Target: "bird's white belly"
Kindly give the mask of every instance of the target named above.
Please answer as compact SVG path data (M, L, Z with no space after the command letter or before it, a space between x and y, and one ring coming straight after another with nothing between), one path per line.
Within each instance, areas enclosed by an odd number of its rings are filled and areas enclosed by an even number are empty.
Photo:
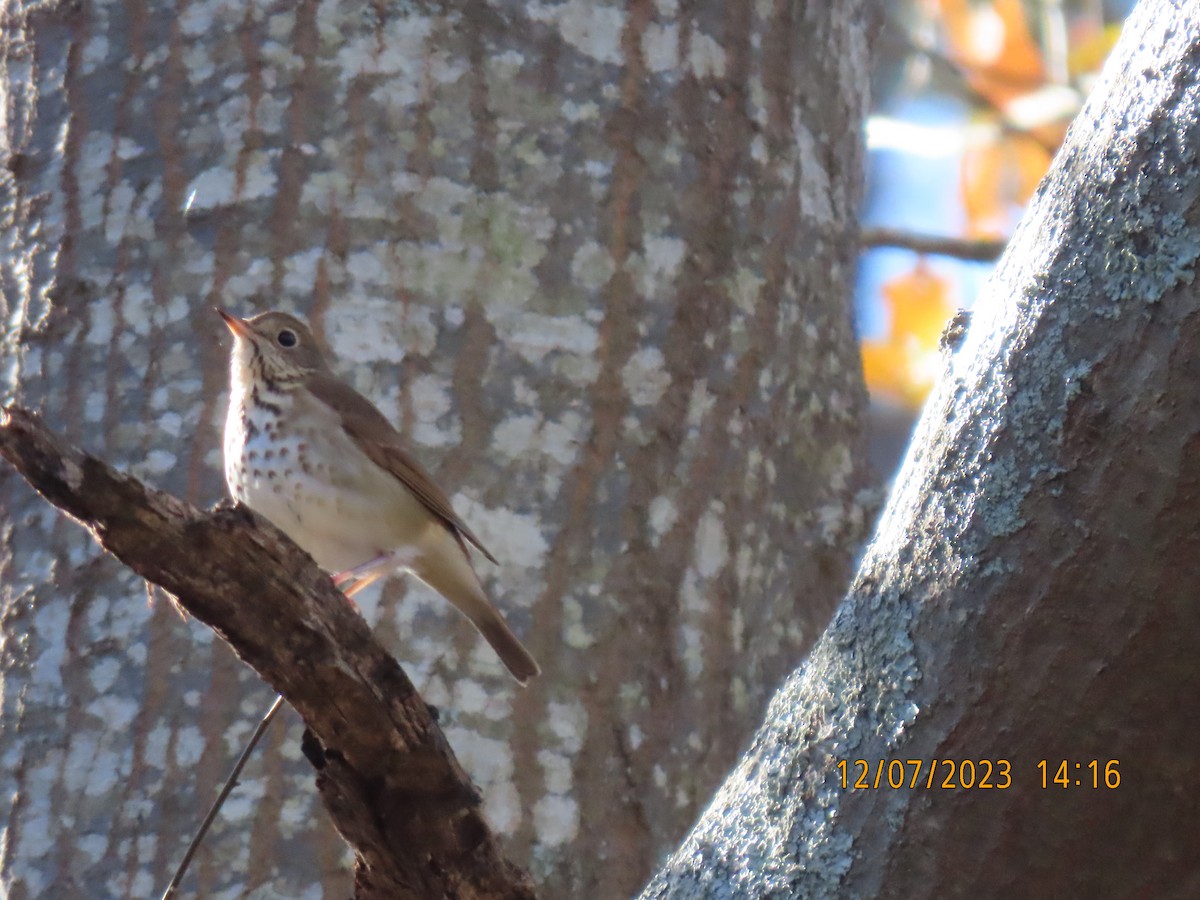
M419 501L398 479L372 462L335 421L324 422L303 415L293 407L277 417L269 413L256 419L256 427L247 438L242 430L226 428L226 478L235 497L272 522L315 558L318 564L332 573L351 569L384 554L415 547L434 521Z

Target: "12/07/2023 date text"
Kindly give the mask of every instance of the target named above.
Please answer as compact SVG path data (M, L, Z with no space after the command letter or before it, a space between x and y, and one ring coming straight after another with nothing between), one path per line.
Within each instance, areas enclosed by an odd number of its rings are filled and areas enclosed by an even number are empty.
M967 789L1006 789L1012 786L1012 763L1007 759L954 760L925 759L859 760L839 760L836 765L841 788L854 790L917 788L950 790Z

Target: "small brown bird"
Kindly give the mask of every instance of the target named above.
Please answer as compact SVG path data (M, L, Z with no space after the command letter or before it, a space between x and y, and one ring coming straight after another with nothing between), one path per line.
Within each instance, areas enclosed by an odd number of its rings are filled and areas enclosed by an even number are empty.
M440 593L469 618L521 684L540 673L538 665L484 593L469 559L468 542L494 563L495 558L454 511L446 496L416 459L404 448L402 437L368 400L335 376L306 324L291 315L273 310L245 320L218 309L235 340L231 358L231 393L224 435L225 476L232 497L274 522L341 584L352 582L348 596L396 569L405 569Z

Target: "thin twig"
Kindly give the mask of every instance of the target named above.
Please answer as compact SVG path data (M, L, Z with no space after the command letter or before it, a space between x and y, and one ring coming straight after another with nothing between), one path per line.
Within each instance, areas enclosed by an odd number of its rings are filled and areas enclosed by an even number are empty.
M971 261L990 262L1000 257L1008 241L1001 239L965 239L917 234L896 229L882 228L863 228L860 234L860 246L864 248L885 247L896 247L921 253L948 256Z
M255 747L262 737L273 718L281 707L284 698L279 694L259 723L223 785L221 790L192 840L177 870L163 895L162 900L170 900L181 882L191 861L228 796L237 782L239 776ZM345 595L348 599L372 582L372 579L362 579L345 590Z
M257 744L282 705L284 696L279 695L262 718L230 773L188 848L171 881L164 892L162 900L168 900L176 895L176 890L184 877L191 861L228 796L236 784L238 778Z

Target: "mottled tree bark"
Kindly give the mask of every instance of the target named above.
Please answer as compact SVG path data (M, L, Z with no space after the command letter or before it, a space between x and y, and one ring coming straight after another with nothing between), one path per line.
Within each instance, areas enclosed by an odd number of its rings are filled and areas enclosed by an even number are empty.
M741 749L769 694L816 637L843 588L863 526L860 422L863 396L848 302L860 184L867 61L865 0L813 4L718 2L392 4L193 2L167 7L131 0L6 6L0 44L4 105L3 395L37 409L72 441L157 486L203 506L223 496L218 438L225 399L225 340L213 304L247 314L272 306L306 314L340 360L340 371L403 426L467 520L502 561L485 584L547 673L519 692L467 624L427 590L393 578L370 613L424 698L441 708L446 735L484 795L486 815L547 896L628 896L679 838ZM165 882L232 758L273 695L202 627L181 620L6 472L0 472L1 792L17 798L4 823L0 880L11 895L147 896ZM348 888L348 858L316 802L294 720L273 730L194 866L187 887L203 897L269 888L286 897L342 896Z
M755 742L685 842L644 893L645 897L1194 897L1200 894L1197 848L1200 721L1193 708L1200 691L1200 392L1200 286L1194 277L1200 254L1200 9L1162 0L1140 4L976 308L969 330L925 408L912 448L851 591L806 663L781 689Z

